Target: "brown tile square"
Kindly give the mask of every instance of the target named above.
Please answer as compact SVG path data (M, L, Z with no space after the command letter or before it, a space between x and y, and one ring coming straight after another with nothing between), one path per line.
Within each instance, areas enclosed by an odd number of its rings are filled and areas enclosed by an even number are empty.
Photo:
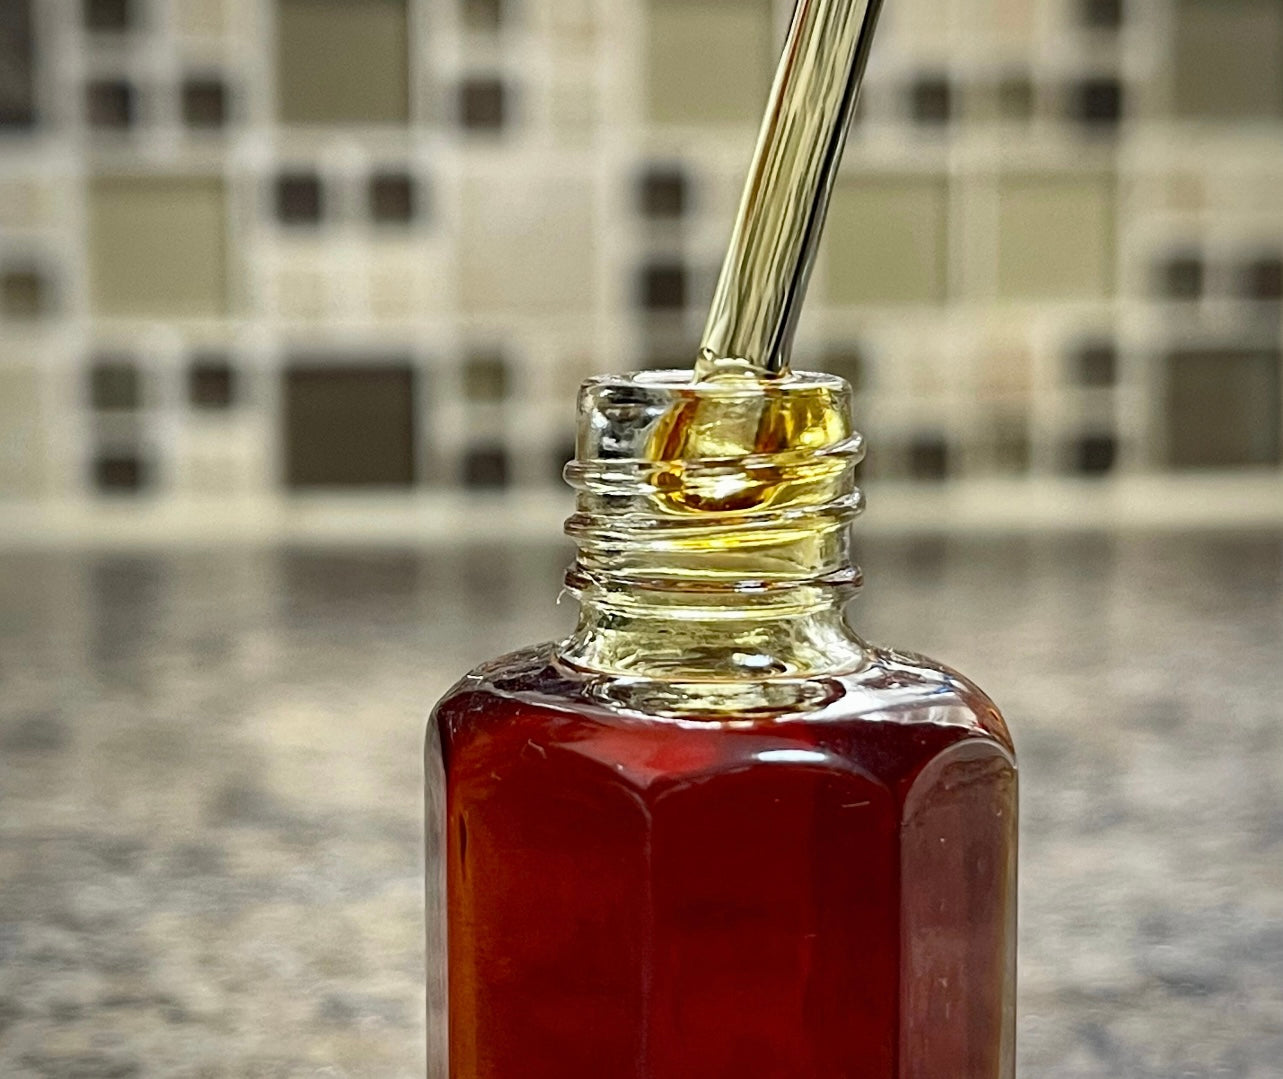
M1283 257L1271 255L1252 260L1243 269L1240 285L1242 295L1250 299L1269 301L1277 301L1283 299Z
M1125 0L1080 0L1080 14L1083 25L1091 29L1114 30L1120 29L1124 21L1125 7Z
M235 373L231 365L225 358L217 356L207 356L195 359L188 370L188 399L191 406L198 409L217 410L227 409L235 403L236 383Z
M1276 349L1227 349L1179 350L1168 356L1165 400L1168 463L1177 469L1228 468L1258 465L1277 465L1280 461L1280 352Z
M642 268L640 303L646 310L666 311L685 309L688 296L688 280L685 268L676 263L659 263Z
M1073 470L1082 475L1103 475L1113 471L1117 460L1118 450L1116 437L1110 435L1089 435L1078 438L1073 448Z
M499 489L507 486L510 478L508 457L504 448L496 445L472 447L464 453L462 475L464 486L475 489Z
M21 130L33 127L36 122L35 95L35 43L32 21L32 0L5 0L0 6L0 129L8 128Z
M327 488L407 487L416 482L417 411L415 397L415 374L408 362L380 363L368 365L337 365L300 359L286 368L283 394L284 480L290 489Z
M1124 108L1124 93L1122 85L1116 77L1086 79L1077 84L1072 91L1072 113L1077 120L1092 127L1104 128L1117 126L1123 120Z
M1076 380L1080 385L1092 387L1113 387L1117 381L1117 350L1110 341L1096 341L1084 344L1078 351L1075 358L1075 372Z
M413 178L405 173L386 172L374 175L369 182L369 208L372 219L377 222L402 224L410 222L415 216L418 197L417 186Z
M38 269L26 267L13 267L0 270L0 315L8 319L23 320L39 318L48 314L52 306L52 289L49 282Z
M910 90L911 112L913 118L918 124L931 125L946 124L952 117L952 95L949 81L944 76L930 75L921 77L914 82Z
M91 366L89 374L90 402L94 410L101 411L133 411L139 409L142 403L141 375L136 364L131 361L122 359L104 359L96 362Z
M1159 268L1160 290L1167 298L1178 300L1191 301L1200 299L1204 294L1205 271L1202 257L1193 253L1172 256Z
M132 28L135 15L135 0L82 0L82 20L86 29L95 32L121 32Z
M200 129L217 129L226 126L229 114L228 89L222 80L215 78L192 78L185 81L182 88L182 105L183 121L188 127Z
M681 169L655 166L647 169L642 175L639 187L639 201L641 212L645 217L655 219L674 219L682 217L687 212L688 196L688 185L686 177Z
M112 453L98 456L93 462L93 471L94 483L98 491L105 494L132 494L141 492L147 487L150 479L149 470L146 463L140 455L129 453Z
M489 131L500 131L506 124L508 105L506 89L500 79L488 78L466 79L459 89L459 118L463 127L470 130Z
M283 225L313 225L319 223L323 214L323 192L320 178L314 173L291 173L278 176L276 183L276 216Z
M479 402L496 402L503 401L509 393L509 375L508 366L503 356L497 353L481 353L469 356L464 362L463 377L464 396L470 401Z
M914 479L932 481L940 481L948 478L950 467L950 457L948 445L943 438L936 436L923 436L913 440L909 447L909 472Z
M128 81L121 79L91 81L86 87L86 109L87 121L91 127L102 129L126 129L132 126L136 117L136 95L134 87Z

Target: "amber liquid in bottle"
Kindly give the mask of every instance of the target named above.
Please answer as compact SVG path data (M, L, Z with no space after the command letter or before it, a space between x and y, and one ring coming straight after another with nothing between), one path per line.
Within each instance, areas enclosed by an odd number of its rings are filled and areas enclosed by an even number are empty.
M1013 1076L1016 778L1011 740L995 705L968 680L926 659L866 646L841 617L851 587L846 528L858 505L844 383L791 376L765 404L735 386L688 391L676 378L590 383L581 406L580 513L569 523L581 556L569 579L584 612L571 640L520 652L473 671L437 706L429 739L430 832L448 915L443 951L428 960L447 964L448 1017L430 1051L429 1075L464 1079L1009 1079Z

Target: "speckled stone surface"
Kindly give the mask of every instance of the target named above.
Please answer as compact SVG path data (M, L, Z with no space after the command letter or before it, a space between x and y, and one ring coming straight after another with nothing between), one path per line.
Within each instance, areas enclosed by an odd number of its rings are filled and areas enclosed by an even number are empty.
M91 1079L333 1076L410 1077L423 1074L421 734L432 700L475 661L561 631L571 610L553 605L564 549L420 553L267 552L0 555L0 1075ZM852 618L872 639L930 653L965 670L997 697L1010 717L1023 762L1021 1079L1268 1079L1283 1076L1283 536L892 540L861 545L870 583Z

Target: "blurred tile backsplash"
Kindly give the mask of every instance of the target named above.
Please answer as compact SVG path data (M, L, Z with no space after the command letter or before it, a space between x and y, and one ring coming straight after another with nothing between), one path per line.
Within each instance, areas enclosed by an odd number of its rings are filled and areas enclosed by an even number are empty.
M447 530L483 505L485 526L547 532L567 505L558 474L573 441L573 388L592 372L690 364L792 5L779 0L8 0L0 5L0 537L211 534L249 520L257 532L305 531L318 520L349 535ZM884 524L923 524L933 516L1075 524L1083 518L1283 519L1283 6L1276 0L888 0L797 348L797 362L851 378L872 452L865 472Z

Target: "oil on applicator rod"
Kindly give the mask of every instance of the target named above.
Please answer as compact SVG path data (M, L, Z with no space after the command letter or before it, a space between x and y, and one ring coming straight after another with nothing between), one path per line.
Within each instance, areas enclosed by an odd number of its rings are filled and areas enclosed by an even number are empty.
M698 379L711 377L726 367L772 375L786 373L798 314L806 292L835 179L883 0L799 0L774 84L730 244L703 337L696 373Z

